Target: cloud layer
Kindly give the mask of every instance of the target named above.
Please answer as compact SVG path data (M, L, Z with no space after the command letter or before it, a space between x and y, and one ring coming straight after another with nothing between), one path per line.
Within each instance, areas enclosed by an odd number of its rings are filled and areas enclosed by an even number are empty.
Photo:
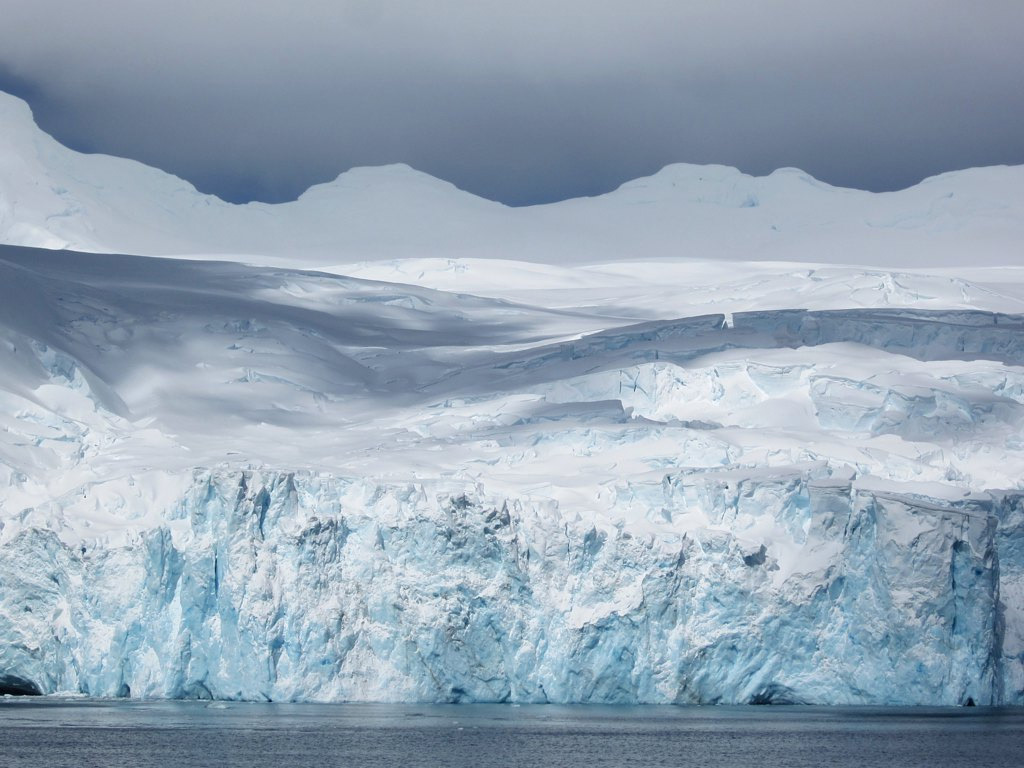
M284 200L353 166L402 161L492 199L521 204L601 192L672 162L718 162L758 174L792 164L835 184L875 189L896 189L938 172L975 165L1024 162L1024 90L1019 87L1024 65L1024 5L1014 0L970 4L948 0L868 0L840 9L831 3L792 0L715 2L563 2L468 0L313 0L285 5L218 0L152 4L123 0L89 3L16 0L0 27L0 87L28 97L43 128L75 148L129 156L181 175L203 189L231 199Z

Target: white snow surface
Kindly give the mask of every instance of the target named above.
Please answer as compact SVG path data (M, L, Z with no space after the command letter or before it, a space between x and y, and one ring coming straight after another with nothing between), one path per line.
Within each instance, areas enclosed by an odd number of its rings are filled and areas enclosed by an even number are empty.
M0 243L90 251L155 255L244 254L250 262L316 265L413 258L491 258L553 264L578 264L666 259L696 259L861 264L909 267L1021 265L1024 261L1024 166L979 168L942 174L901 191L878 194L829 186L796 169L781 169L765 177L753 177L724 166L670 165L651 177L634 180L605 195L516 209L477 197L405 165L353 169L287 203L234 205L200 192L184 180L130 160L72 152L38 129L25 102L0 92Z
M231 206L136 162L72 153L37 130L23 102L0 95L0 238L0 306L0 689L121 696L288 700L918 703L1024 703L1024 266L1020 265L1022 174L1018 167L945 174L904 192L878 195L828 187L794 171L755 180L731 169L679 166L599 198L519 210L484 201L407 168L360 169L284 205ZM832 260L918 264L899 268L812 263Z

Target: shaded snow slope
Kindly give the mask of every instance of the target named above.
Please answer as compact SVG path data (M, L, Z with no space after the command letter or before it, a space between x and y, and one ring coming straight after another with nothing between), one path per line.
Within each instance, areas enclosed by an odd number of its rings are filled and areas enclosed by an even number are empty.
M664 269L659 305L639 288L656 283L654 268L619 278L631 288L615 299L609 288L622 266L583 270L575 294L566 274L525 264L502 264L482 297L341 275L217 262L92 255L3 246L0 258L0 678L40 689L110 695L286 699L898 703L1024 702L1024 318L1015 308L1024 296L1014 270L975 275L765 265L732 275L727 316L713 311L714 264ZM389 272L438 283L453 263L471 277L479 265L472 262L381 264Z
M421 258L495 258L555 264L685 258L915 266L1020 265L1024 262L1024 167L992 167L942 174L903 191L878 194L832 187L794 169L783 169L760 179L723 166L673 165L648 178L631 181L610 194L527 208L510 208L474 196L404 165L354 169L288 203L234 205L201 193L179 178L125 159L72 152L38 130L25 102L0 92L0 243L156 255L230 255L251 262L310 266L371 260Z

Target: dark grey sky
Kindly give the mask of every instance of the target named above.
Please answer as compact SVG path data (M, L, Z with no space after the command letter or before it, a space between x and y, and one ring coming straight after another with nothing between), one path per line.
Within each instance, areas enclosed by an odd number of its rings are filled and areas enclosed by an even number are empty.
M234 0L181 0L153 4L136 0L6 0L0 29L0 87L28 99L42 127L73 148L131 157L185 177L203 190L233 200L284 201L350 167L401 161L489 198L520 205L600 192L672 162L723 163L757 174L795 165L830 183L880 190L904 187L938 172L977 165L1024 162L1024 3L1019 0L865 0L843 3L820 0L590 0L298 0L273 4Z

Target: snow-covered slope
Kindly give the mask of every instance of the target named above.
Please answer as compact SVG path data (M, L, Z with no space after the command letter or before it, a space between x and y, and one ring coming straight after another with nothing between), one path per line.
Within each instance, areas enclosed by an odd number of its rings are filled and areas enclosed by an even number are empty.
M732 262L684 260L611 262L567 267L490 259L406 259L325 266L326 271L360 278L413 284L438 290L462 292L551 308L577 308L625 318L666 318L693 314L793 308L819 309L865 307L911 307L933 309L975 309L1011 313L1024 312L1024 266L983 268L978 266L908 270L785 262Z
M519 263L496 264L490 280L477 261L404 262L360 267L440 285L455 273L490 297L292 269L3 247L0 261L0 687L112 695L298 699L730 702L1024 703L1024 281L1018 269L955 274L743 264L724 277L714 264L608 266L568 271Z
M900 192L878 194L832 187L792 168L758 179L728 167L675 165L602 196L525 208L510 208L474 196L404 165L354 169L288 203L233 205L197 192L188 182L129 160L72 152L38 130L25 103L0 92L0 243L106 252L176 255L228 254L261 264L323 265L385 259L434 258L491 258L556 264L689 258L908 266L1017 265L1024 263L1024 167L993 167L943 174Z

